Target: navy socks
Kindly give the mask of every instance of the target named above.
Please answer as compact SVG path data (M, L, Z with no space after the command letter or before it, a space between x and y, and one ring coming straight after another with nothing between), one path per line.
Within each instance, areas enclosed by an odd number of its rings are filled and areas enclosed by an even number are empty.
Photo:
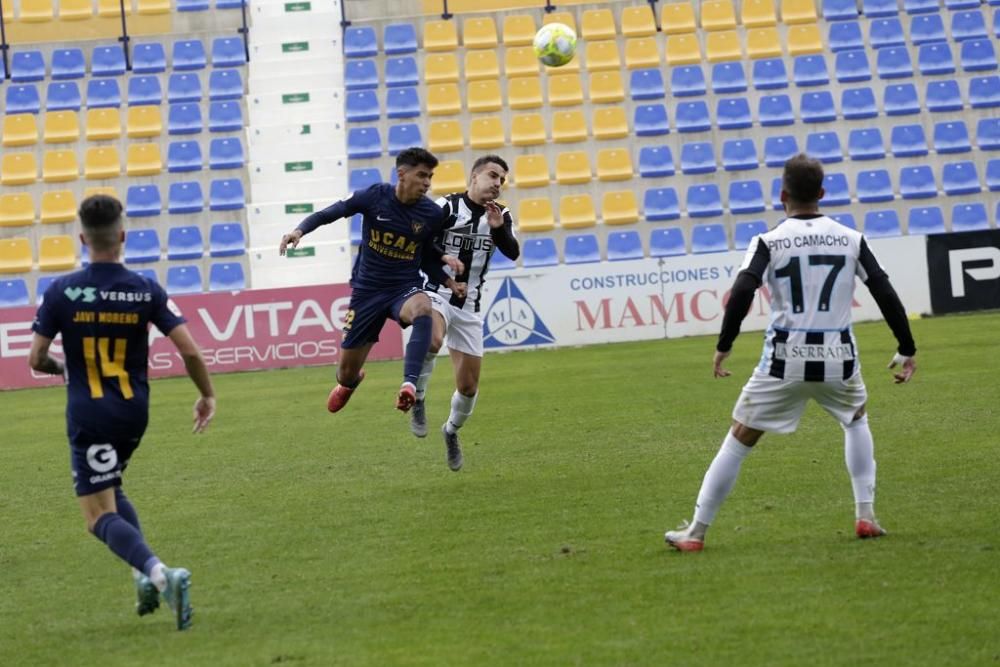
M100 516L94 525L93 530L94 535L108 546L113 553L133 567L149 575L151 570L159 561L145 543L139 530L118 513L107 513Z
M432 318L429 314L415 318L412 324L412 332L405 351L404 366L404 381L416 385L422 370L425 358L428 354L430 347L432 335Z

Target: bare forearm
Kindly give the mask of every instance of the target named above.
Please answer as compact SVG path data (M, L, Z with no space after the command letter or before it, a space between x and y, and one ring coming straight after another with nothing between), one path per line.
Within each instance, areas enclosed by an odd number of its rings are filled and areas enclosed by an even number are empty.
M31 367L36 371L53 375L63 375L64 371L64 365L47 354L39 358L32 360Z
M200 352L195 354L184 355L183 358L187 373L194 383L203 397L214 397L214 390L207 367Z

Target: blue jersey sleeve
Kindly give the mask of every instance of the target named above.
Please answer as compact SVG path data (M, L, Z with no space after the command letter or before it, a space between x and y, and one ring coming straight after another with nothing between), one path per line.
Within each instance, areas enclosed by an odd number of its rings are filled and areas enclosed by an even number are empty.
M160 285L154 283L151 285L152 293L152 312L150 320L164 335L168 335L174 328L186 322L179 309L169 298L165 291Z
M310 215L298 225L297 229L305 235L323 225L328 224L342 218L347 218L357 213L364 213L373 197L373 192L379 186L373 185L369 189L355 192L343 199L325 208Z
M54 282L46 291L42 303L38 309L32 326L32 330L37 333L48 338L54 338L60 331L58 319L58 314L56 311L57 296L56 287L57 282Z

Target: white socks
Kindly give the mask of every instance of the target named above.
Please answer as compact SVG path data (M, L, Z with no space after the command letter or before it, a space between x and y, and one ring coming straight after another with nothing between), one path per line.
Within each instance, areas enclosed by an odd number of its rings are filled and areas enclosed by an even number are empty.
M151 581L161 593L167 589L167 582L165 572L165 567L163 563L157 563L151 570L149 577Z
M867 414L843 428L845 433L845 458L846 466L850 475L856 506L856 518L874 520L873 506L876 474L876 463L873 457L873 440L868 423Z
M421 371L415 386L415 390L416 400L420 401L424 400L426 390L436 363L437 353L430 353L425 357Z
M451 412L448 420L445 426L446 431L450 434L457 432L462 426L472 413L478 396L478 392L474 395L470 397L462 394L456 390L453 394L451 401Z
M699 523L706 527L712 523L721 505L732 490L743 461L752 449L739 442L730 431L725 438L719 451L706 472L697 500L694 516L694 523L697 528Z

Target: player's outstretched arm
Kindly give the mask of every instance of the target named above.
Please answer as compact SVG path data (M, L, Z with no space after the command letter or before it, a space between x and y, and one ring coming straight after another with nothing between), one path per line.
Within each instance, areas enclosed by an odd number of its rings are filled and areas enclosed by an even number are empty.
M284 256L288 247L295 248L303 236L323 225L328 224L342 218L346 218L363 211L371 197L368 193L372 189L368 191L361 191L351 194L346 198L308 216L293 230L283 236L279 246L279 255Z
M293 231L283 235L279 247L279 256L285 256L287 247L296 248L304 233L297 229L293 230Z
M63 375L65 370L63 364L49 355L49 350L53 339L36 333L32 337L32 345L29 354L29 365L34 371L55 375Z
M168 335L176 347L184 362L188 374L201 394L194 407L194 420L193 433L203 432L208 426L215 414L215 397L214 390L208 370L198 346L185 325L181 324L173 328Z

